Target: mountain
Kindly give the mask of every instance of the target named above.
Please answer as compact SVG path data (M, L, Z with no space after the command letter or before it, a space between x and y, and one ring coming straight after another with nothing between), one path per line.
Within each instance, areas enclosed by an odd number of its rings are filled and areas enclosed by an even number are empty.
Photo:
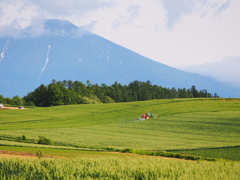
M212 93L216 93L222 97L240 97L240 93L235 88L227 86L213 79L195 74L182 71L149 59L114 43L99 36L83 30L67 21L57 20L46 20L42 27L38 28L36 34L36 27L29 27L21 31L19 38L14 38L6 37L0 38L0 49L2 49L0 60L0 95L7 97L11 97L16 95L23 96L32 91L41 84L49 84L53 78L60 81L65 80L80 81L85 82L89 79L91 83L105 84L110 85L116 81L122 84L128 84L134 80L145 81L149 80L154 84L160 85L164 87L189 88L194 84L198 90L205 89Z
M211 63L208 63L204 64L180 68L188 72L195 73L205 76L211 77L225 84L227 84L231 86L235 86L240 88L240 70L239 72L240 66L240 57L236 57L232 56L230 57L226 57L220 61Z

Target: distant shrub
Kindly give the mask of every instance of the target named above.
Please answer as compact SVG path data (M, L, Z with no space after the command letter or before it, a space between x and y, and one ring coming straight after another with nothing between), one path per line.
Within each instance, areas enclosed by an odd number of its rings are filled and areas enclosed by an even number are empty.
M21 142L22 140L22 138L20 136L16 138L17 143L18 142Z
M121 150L114 148L110 147L106 147L105 150L112 152L121 152Z
M29 142L35 144L39 143L38 142L37 140L33 138L34 139L30 139Z
M36 155L40 160L42 156L43 156L41 151L40 150L36 152Z
M87 104L101 104L102 103L99 98L95 95L94 94L90 94L88 97L86 96L83 97L84 103Z
M126 148L120 151L123 153L131 153L132 151L132 149L128 148Z
M24 135L22 135L22 140L26 141L24 140L26 140L26 136Z
M100 100L104 103L115 103L115 101L111 98L108 96L103 96L103 98L102 96Z
M39 136L38 144L52 145L54 144L52 140L47 138L43 136Z
M26 137L27 136L23 135L18 137L15 139L15 141L20 142L25 142L26 141Z

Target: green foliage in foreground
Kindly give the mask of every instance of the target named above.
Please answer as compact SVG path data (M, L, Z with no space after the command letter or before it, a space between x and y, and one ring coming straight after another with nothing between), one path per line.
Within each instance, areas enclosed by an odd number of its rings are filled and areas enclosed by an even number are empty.
M152 157L135 156L131 157L103 156L85 156L73 159L47 159L43 158L39 159L1 159L0 164L0 174L2 179L14 180L17 179L21 180L30 179L38 180L49 179L180 179L204 179L235 180L239 179L240 162L224 162L192 161L174 160Z

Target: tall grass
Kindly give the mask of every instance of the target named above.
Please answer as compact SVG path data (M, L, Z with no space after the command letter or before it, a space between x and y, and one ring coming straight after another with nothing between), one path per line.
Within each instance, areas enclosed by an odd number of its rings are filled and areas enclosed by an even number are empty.
M48 179L221 179L235 180L239 179L240 162L218 162L174 160L146 157L127 157L105 156L86 156L75 159L23 159L25 160L17 159L2 159L0 162L0 174L2 179L14 180L17 179L32 179L36 180L41 179L41 180Z

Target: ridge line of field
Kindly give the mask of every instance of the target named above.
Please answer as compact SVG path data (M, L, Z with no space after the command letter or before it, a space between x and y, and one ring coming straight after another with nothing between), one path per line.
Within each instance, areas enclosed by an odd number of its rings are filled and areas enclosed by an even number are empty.
M170 152L179 151L183 151L198 150L203 150L207 149L205 150L210 149L217 149L232 148L236 148L240 147L240 145L237 145L233 146L226 146L218 147L204 148L200 148L186 149L181 149L167 150L166 151Z

